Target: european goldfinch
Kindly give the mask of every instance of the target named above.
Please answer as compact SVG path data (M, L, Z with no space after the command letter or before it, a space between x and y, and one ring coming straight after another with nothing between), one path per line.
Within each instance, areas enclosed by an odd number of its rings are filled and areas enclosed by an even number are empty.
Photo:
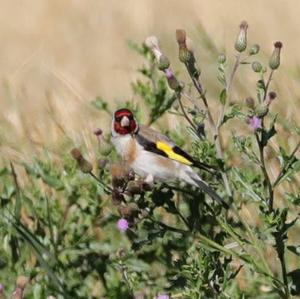
M194 160L191 156L177 146L171 139L147 126L138 124L130 110L124 108L115 111L112 122L111 133L112 131L112 141L117 151L128 166L139 176L145 179L146 182L151 183L157 181L164 182L168 182L176 180L180 180L197 187L207 193L210 197L226 206L228 206L219 195L201 179L191 166L195 166L200 168L209 169L208 165Z

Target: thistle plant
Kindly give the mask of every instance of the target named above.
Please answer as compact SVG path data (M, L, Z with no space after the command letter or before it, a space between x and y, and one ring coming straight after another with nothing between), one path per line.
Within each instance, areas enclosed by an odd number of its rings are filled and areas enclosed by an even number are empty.
M220 53L214 57L220 96L216 100L204 83L206 66L195 50L186 30L178 28L171 36L182 67L178 71L164 49L164 42L153 36L146 38L142 46L130 42L131 47L144 58L144 65L138 70L142 77L132 83L133 93L138 100L119 104L130 108L141 122L157 126L196 159L211 166L210 171L201 171L201 176L214 187L229 205L228 211L198 190L176 182L168 184L152 184L140 178L119 159L110 143L109 122L106 128L94 130L90 135L94 140L97 161L93 161L83 144L75 148L69 143L70 151L61 157L59 165L49 158L34 159L31 163L10 163L0 170L1 180L6 183L0 190L1 218L0 240L4 245L0 252L0 282L9 286L8 293L15 290L14 281L24 272L31 279L25 291L29 298L46 298L53 295L57 298L232 298L289 298L300 294L298 261L300 254L298 240L294 236L298 234L299 179L297 175L300 165L297 155L300 145L298 127L292 133L283 116L276 109L275 103L284 101L283 95L274 91L273 81L280 69L283 44L277 41L267 57L262 56L258 43L251 44L251 29L244 20L237 29L237 36L232 45L233 55ZM104 99L98 97L91 105L107 115L114 111ZM232 97L237 78L246 86L247 96ZM166 129L165 120L170 115L178 120L178 129ZM296 138L295 144L288 144L281 135ZM20 183L19 168L24 170L25 183ZM188 75L188 82L181 81L183 71ZM241 68L247 68L243 75L239 72ZM253 76L257 83L251 84ZM0 296L4 292L0 286Z

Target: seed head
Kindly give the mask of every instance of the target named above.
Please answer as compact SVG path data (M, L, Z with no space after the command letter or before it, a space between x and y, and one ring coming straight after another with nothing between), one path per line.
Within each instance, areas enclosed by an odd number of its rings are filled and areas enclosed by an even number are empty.
M246 21L242 21L240 25L240 30L235 43L235 49L239 52L244 52L247 46L247 33L248 25Z

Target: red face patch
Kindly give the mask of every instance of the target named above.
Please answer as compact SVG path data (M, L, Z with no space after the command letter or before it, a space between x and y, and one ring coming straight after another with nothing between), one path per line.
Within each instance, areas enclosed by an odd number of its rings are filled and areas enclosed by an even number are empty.
M123 108L116 111L114 115L114 130L119 134L124 135L134 133L137 127L137 124L131 111L127 109ZM129 121L129 124L126 126L122 126L121 124L122 120L124 117L127 117Z

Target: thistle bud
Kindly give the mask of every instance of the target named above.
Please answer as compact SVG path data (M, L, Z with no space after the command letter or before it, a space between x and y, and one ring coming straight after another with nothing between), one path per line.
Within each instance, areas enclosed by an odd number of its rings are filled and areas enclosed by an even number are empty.
M112 200L113 204L117 206L121 204L121 202L125 201L124 195L118 191L117 190L113 190L112 193Z
M226 55L224 53L220 53L222 54L219 54L218 59L218 63L220 64L224 64L226 61Z
M143 185L138 181L132 181L128 182L126 190L131 196L133 196L137 194L141 194L143 191Z
M77 161L81 159L83 157L80 150L76 148L75 148L71 150L71 154L73 158Z
M274 99L278 96L277 95L274 91L272 91L268 93L268 99L267 97L266 105L267 105L269 106L273 100L276 100Z
M24 289L29 280L26 276L19 276L17 279L16 283L17 287Z
M248 97L245 99L246 105L247 107L251 109L254 109L255 105L255 102L253 98L252 97Z
M268 114L269 110L268 105L264 104L262 104L258 106L255 110L255 115L259 117L259 118L263 118L264 117Z
M101 128L97 128L95 129L94 129L93 133L98 137L102 136L103 132Z
M249 50L249 55L255 55L259 53L260 47L258 44L254 44Z
M237 37L235 44L235 48L238 52L242 52L246 49L247 45L247 31L248 25L246 21L242 21L240 25L240 31Z
M272 70L276 70L280 65L280 54L282 46L282 43L279 41L278 41L274 43L274 49L269 61L269 66Z
M190 60L192 56L191 52L186 48L184 47L179 47L179 60L183 63L188 63Z
M170 64L170 62L168 58L168 57L163 54L162 54L159 59L158 64L158 69L163 71L164 70L168 68L169 68Z
M256 61L252 62L252 65L251 65L254 72L258 73L261 72L262 68L262 66L260 62Z
M130 219L136 216L137 216L139 209L136 203L130 203L125 206L124 205L120 205L118 208L118 210L121 216L125 218Z
M188 63L191 59L193 55L191 51L187 48L186 41L186 34L185 30L178 29L177 31L176 29L176 38L178 43L179 49L179 60L183 63Z
M110 154L112 150L112 146L110 144L106 143L102 143L99 150L100 154L104 156L108 156Z
M127 182L127 176L128 170L121 164L112 164L111 167L110 172L111 170L112 184L113 188L115 189L119 188L123 188L124 186Z
M165 71L165 75L166 75L169 87L173 90L178 91L181 89L181 85L180 84L174 75L171 69L166 69Z
M75 148L73 150L72 148L71 154L73 157L77 162L80 169L83 173L90 173L93 169L92 164L83 157L79 149Z
M274 100L277 96L276 92L272 91L268 93L268 96L270 100Z
M104 169L108 163L109 161L106 159L100 159L97 161L97 165L100 170Z

